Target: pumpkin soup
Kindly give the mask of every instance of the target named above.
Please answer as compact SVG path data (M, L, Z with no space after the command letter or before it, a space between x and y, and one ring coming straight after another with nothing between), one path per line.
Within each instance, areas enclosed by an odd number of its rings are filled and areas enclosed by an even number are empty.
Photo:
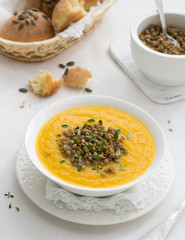
M60 113L53 117L43 125L38 134L36 141L36 152L39 160L44 167L54 176L68 183L84 187L99 188L116 187L127 183L137 178L141 175L148 169L152 162L155 154L155 142L150 132L139 120L127 113L112 108L99 106L89 106L85 107L79 107L67 110Z

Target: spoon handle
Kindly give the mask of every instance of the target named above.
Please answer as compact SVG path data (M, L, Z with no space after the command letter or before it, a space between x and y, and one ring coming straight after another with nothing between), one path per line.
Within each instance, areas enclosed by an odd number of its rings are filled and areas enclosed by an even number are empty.
M164 0L155 0L156 5L158 10L160 19L161 21L162 29L164 34L167 34L166 28L166 24L164 12L163 7L163 2L162 1Z
M156 227L144 236L145 237L140 238L140 240L165 240L168 234L173 226L182 214L182 213L185 208L185 201L184 201L181 206L168 217L168 219L163 222Z

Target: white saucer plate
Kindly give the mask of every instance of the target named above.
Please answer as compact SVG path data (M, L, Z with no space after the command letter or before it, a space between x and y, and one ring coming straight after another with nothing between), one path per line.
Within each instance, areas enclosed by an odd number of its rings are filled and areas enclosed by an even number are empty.
M46 193L46 184L47 178L39 172L31 162L29 158L25 149L24 145L22 145L19 151L17 156L16 171L17 178L20 186L29 199L39 207L48 213L61 219L77 223L91 225L108 225L120 223L129 221L137 218L147 213L153 209L164 199L168 192L170 188L173 181L174 173L173 160L171 155L168 150L159 168L145 181L138 184L144 184L149 188L154 187L155 194L149 195L153 200L142 209L135 209L131 211L127 211L121 216L117 215L114 211L110 210L103 210L99 212L93 211L79 210L71 210L66 207L60 208L56 207L52 201L48 201L45 197Z

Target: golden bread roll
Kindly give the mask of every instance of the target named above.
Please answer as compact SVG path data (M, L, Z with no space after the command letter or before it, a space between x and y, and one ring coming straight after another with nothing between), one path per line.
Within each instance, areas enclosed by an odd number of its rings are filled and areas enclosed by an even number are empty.
M96 6L98 2L102 3L104 1L102 0L85 0L85 2L84 6L86 11L89 11L92 6Z
M42 12L46 14L50 17L51 17L53 10L55 6L59 1L60 0L26 0L26 9L28 9L28 10L33 8L37 8L38 9Z
M93 77L92 76L91 72L86 69L80 68L82 67L77 66L76 68L68 69L70 70L66 71L65 72L62 76L63 79L65 84L68 86L76 88L83 88L87 82L89 78Z
M74 23L84 17L87 13L84 9L84 0L60 0L53 10L52 19L52 23L54 28L56 32L60 32L67 28L69 24Z
M47 96L51 95L57 91L61 86L62 82L62 80L60 79L55 80L50 72L44 70L40 70L40 74L31 78L29 81L29 84L30 90L34 92L35 94L43 96Z
M43 13L38 11L37 9L36 11L30 10L26 10L21 12L17 12L13 13L16 14L8 20L2 27L0 31L0 37L9 40L21 42L29 42L40 41L44 40L49 39L55 36L55 33L50 20L48 16Z

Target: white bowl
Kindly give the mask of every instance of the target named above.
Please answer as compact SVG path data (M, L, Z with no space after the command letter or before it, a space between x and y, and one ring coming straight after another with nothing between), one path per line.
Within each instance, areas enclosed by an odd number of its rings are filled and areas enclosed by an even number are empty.
M153 12L139 18L132 24L131 29L131 52L134 60L140 69L147 78L152 81L159 84L167 86L179 86L185 84L185 55L173 55L161 53L152 49L148 47L139 39L138 34L140 33L151 24L156 24L160 23L159 17L157 12ZM185 29L185 12L179 11L167 11L165 15L167 26L172 26Z
M30 159L37 169L48 178L64 188L72 192L83 195L92 196L106 196L118 193L123 191L133 186L146 179L159 165L164 156L166 148L166 144L164 135L161 128L157 122L147 113L143 110L136 106L128 102L118 99L109 97L101 96L79 96L81 97L76 97L58 101L48 106L36 115L29 125L26 132L25 139L25 143L26 149ZM153 136L156 146L156 150L154 159L151 165L145 173L135 180L121 186L112 188L91 188L76 186L68 183L57 178L46 170L42 165L38 159L36 154L35 145L36 138L39 131L43 124L51 118L57 114L65 110L81 106L105 106L117 109L128 113L134 116L142 122L149 130Z

